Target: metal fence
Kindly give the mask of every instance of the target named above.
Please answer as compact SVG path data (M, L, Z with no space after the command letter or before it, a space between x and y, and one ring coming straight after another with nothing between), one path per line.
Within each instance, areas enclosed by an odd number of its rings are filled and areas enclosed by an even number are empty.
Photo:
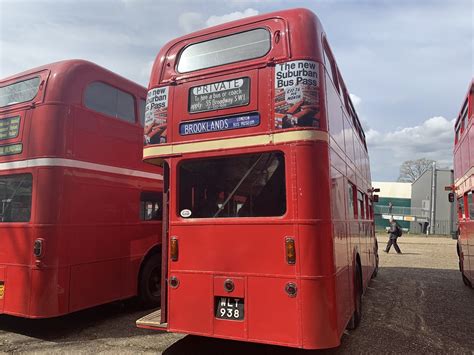
M425 218L429 218L430 212L428 209L424 209L419 207L404 207L396 206L378 205L374 205L374 214L400 215L409 216L413 216Z

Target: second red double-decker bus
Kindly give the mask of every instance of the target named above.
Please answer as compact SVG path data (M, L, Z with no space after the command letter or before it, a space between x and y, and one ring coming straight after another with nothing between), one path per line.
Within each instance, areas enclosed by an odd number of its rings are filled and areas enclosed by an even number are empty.
M474 80L471 80L468 91L463 103L455 125L454 166L454 180L455 178L454 190L457 197L458 209L458 236L457 251L459 259L459 265L463 280L465 284L472 287L474 284L474 183L473 179L474 175L474 130L473 126L474 110Z
M137 326L215 337L312 349L338 346L345 327L356 327L361 318L362 294L377 270L378 256L373 221L371 180L365 136L319 20L309 10L295 9L248 18L214 27L173 40L161 49L152 71L147 101L144 160L164 167L164 244L164 273L166 280L161 311L137 321Z
M160 291L162 175L161 169L142 162L143 136L143 114L145 105L146 89L90 62L71 60L42 66L0 81L0 313L32 318L53 317L111 301L139 295L144 302L150 304L159 304Z

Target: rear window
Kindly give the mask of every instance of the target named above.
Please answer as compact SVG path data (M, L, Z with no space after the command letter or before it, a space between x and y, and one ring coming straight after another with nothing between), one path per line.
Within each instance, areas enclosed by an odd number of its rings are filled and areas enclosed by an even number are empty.
M236 156L205 159L196 159L183 162L179 167L178 206L180 217L203 218L248 217L282 216L286 211L285 167L283 154L279 152L269 152L271 153L249 154Z
M0 222L27 222L30 220L32 199L32 174L20 174L16 175L0 176Z
M104 83L100 82L93 82L87 86L84 98L84 103L86 107L98 112L114 117L115 117L128 122L135 123L135 103L134 98L132 95Z
M190 45L183 50L180 56L177 68L179 72L184 73L198 70L227 64L261 57L265 55L269 52L271 45L271 39L270 32L262 28L252 30L210 40Z
M0 88L0 107L3 107L15 104L26 102L31 100L38 94L39 86L41 81L40 77L35 77L30 79L14 83Z

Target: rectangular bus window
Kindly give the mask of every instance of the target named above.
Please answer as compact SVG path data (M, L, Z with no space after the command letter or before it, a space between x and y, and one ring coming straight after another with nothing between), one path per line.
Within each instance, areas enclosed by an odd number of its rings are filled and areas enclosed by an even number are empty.
M133 96L116 88L101 82L93 82L86 87L84 98L84 106L93 110L131 123L135 123L135 103Z
M458 198L458 216L460 219L464 219L466 215L465 213L464 198L463 196Z
M325 65L327 71L331 79L335 86L337 91L339 91L339 87L337 79L337 75L335 67L335 63L334 60L325 45L323 50Z
M40 77L35 77L30 79L14 83L0 88L0 107L3 107L11 105L29 101L33 99L38 93L39 87L41 81Z
M214 39L190 45L183 50L180 56L177 69L180 73L184 73L223 65L246 60L253 59L265 56L270 51L271 45L271 38L269 30L261 28L256 29Z
M144 127L145 121L145 120L146 100L142 99L139 99L139 113L140 123L142 127Z
M468 196L468 200L469 216L470 220L474 220L474 201L473 199L474 195L472 191L470 193L469 191L467 198Z
M250 217L282 216L286 211L285 167L283 154L278 152L249 154L234 156L184 161L179 167L178 175L179 181L178 194L178 212L182 217L201 218Z
M140 220L145 221L162 221L162 210L163 196L161 192L142 192L140 198Z
M30 220L32 199L32 174L20 174L18 175L12 175L0 176L0 222L27 222Z
M357 218L355 202L354 195L355 188L353 184L349 182L348 185L348 217L351 218Z
M370 219L370 212L369 199L367 195L365 195L365 201L366 211L365 209L366 215L365 213L366 219Z
M365 212L364 207L364 196L362 192L358 191L357 191L358 209L357 207L358 214L358 218L360 219L364 219Z

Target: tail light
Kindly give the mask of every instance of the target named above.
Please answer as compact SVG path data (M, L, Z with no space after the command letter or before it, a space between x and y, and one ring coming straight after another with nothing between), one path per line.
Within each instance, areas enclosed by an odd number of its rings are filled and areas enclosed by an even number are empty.
M170 257L171 261L175 261L174 262L178 260L179 253L178 240L176 237L172 237L170 241Z
M286 259L288 264L295 264L296 262L296 257L295 242L293 238L288 237L288 238L285 239L286 255Z
M44 254L44 239L39 238L34 241L33 252L34 256L38 258L42 257Z

